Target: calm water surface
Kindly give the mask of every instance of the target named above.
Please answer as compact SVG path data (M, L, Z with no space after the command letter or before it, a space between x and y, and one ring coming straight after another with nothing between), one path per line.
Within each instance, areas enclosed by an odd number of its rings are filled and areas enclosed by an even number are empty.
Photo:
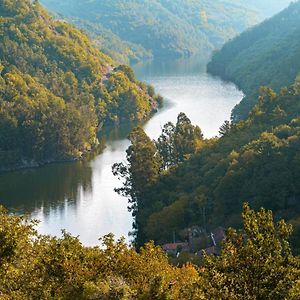
M113 130L102 139L107 145L102 153L87 161L62 164L55 164L37 169L26 170L0 175L0 203L5 205L13 213L29 213L32 217L40 220L38 227L39 232L45 234L60 235L63 228L74 235L79 235L82 242L87 245L97 245L99 237L112 232L117 237L124 236L129 240L128 233L131 229L132 218L127 209L126 199L119 196L113 191L115 187L120 186L120 182L112 175L111 170L113 163L125 160L125 151L129 145L126 136L131 128L123 128L122 131ZM226 83L205 73L205 64L198 58L178 61L142 64L134 67L138 78L152 84L161 95L166 99L164 108L151 119L144 127L147 133L153 138L158 137L162 126L169 121L176 122L176 118L179 112L185 112L194 124L199 124L206 138L217 135L218 129L225 119L229 119L231 110L235 104L239 102L243 95L233 84Z

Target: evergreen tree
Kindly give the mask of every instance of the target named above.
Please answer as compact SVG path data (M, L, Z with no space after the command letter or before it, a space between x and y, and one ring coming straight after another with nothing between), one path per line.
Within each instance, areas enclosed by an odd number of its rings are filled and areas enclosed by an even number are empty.
M134 211L137 209L137 205L143 205L141 201L142 197L141 197L147 190L150 187L158 180L160 174L161 158L153 141L147 136L141 126L134 128L128 137L131 143L126 152L127 154L127 164L121 163L117 163L113 165L113 174L124 180L124 186L115 190L124 196L129 198L131 205L130 209Z
M192 154L196 153L200 146L203 139L203 137L200 127L192 125L191 121L184 113L180 113L177 118L177 122L175 127L172 122L169 122L163 126L162 133L156 142L157 148L162 158L163 162L162 168L167 169L172 166L176 166L182 162L186 159Z

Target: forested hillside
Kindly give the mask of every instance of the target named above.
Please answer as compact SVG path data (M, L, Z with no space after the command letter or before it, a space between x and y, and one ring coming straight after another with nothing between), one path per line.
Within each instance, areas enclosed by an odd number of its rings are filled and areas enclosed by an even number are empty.
M91 23L95 26L100 26L112 32L122 40L131 45L135 45L136 49L131 48L137 57L143 55L143 50L152 53L155 58L170 58L186 56L199 52L204 53L208 53L213 49L222 45L228 40L251 25L257 23L258 19L255 11L238 3L234 3L228 0L224 1L220 0L215 1L163 0L144 0L140 1L134 0L116 0L112 1L108 0L98 0L94 1L82 0L83 1L71 0L62 1L54 0L43 0L42 2L51 10L68 18L78 18ZM86 28L93 35L95 31L92 27Z
M238 3L250 8L257 10L261 15L263 17L271 17L285 8L292 2L294 1L290 0L247 0L249 1L241 0L233 0L232 2Z
M78 158L97 144L96 134L100 127L107 124L117 124L124 121L140 121L148 117L156 107L158 98L154 95L153 88L137 81L131 69L126 66L116 66L114 61L92 46L87 36L64 22L54 21L38 3L29 1L6 0L0 2L1 19L0 56L0 171L14 167L31 166L53 161Z
M153 54L149 51L148 51L140 45L124 41L118 35L114 34L111 30L106 28L100 24L91 22L78 18L68 18L66 19L77 27L81 29L89 35L93 41L95 46L101 50L104 53L113 58L116 62L124 64L137 63L137 62L149 60L153 58Z
M193 126L187 118L180 115L176 126L168 124L164 127L161 137L154 143L140 130L134 130L130 137L132 144L127 152L128 163L126 168L121 164L114 167L115 174L125 179L123 188L117 191L129 198L131 210L136 218L135 225L138 243L142 243L146 240L152 239L159 243L165 243L171 240L173 231L179 234L181 230L194 225L211 228L218 226L239 226L241 221L239 217L243 201L248 201L255 209L261 206L273 210L276 218L285 218L296 226L296 235L292 245L299 251L300 221L299 203L300 199L300 187L299 183L300 169L299 147L300 143L300 84L298 80L293 86L283 89L277 94L270 89L264 89L257 105L246 120L235 124L225 123L220 129L220 138L204 140L199 129Z
M208 71L214 75L218 75L224 79L235 82L245 93L247 97L233 110L233 118L236 120L247 117L247 115L256 102L259 87L267 85L278 91L281 87L291 85L300 71L300 62L299 58L300 48L300 3L298 0L279 14L257 26L243 33L228 43L218 52L214 54L212 60L208 66Z

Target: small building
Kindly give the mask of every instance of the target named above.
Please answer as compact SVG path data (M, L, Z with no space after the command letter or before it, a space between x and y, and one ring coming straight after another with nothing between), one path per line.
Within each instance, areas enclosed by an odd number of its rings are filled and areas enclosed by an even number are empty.
M175 256L182 252L186 252L200 256L202 255L203 251L208 255L220 255L222 245L222 241L226 238L226 233L224 227L218 227L211 231L207 232L205 229L198 226L193 226L192 228L187 228L181 232L181 236L182 240L188 237L188 242L167 243L162 246L163 249L168 255Z
M183 252L188 252L190 251L189 244L187 243L167 243L169 244L164 244L162 247L165 252L169 255L173 255L175 256L179 253L185 251Z

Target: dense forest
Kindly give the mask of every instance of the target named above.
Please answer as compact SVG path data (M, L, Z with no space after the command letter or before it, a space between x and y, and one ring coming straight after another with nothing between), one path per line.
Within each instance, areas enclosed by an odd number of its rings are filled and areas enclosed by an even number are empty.
M247 119L238 123L225 122L220 129L220 138L203 139L200 129L192 125L190 121L184 114L180 114L176 125L169 123L164 126L162 133L157 141L150 140L140 127L135 129L129 137L131 144L127 151L127 163L115 164L113 171L124 183L123 188L116 190L121 194L128 197L131 211L135 217L136 240L138 244L142 244L147 240L151 239L160 244L171 241L173 232L178 235L181 231L194 225L210 228L240 225L240 212L243 201L248 201L253 208L265 207L274 211L275 218L284 218L295 225L296 233L292 239L294 248L299 252L300 221L299 216L300 187L298 178L300 174L299 145L300 141L300 108L299 104L300 90L300 82L296 81L293 85L276 93L268 88L264 88L257 104Z
M225 300L300 300L300 83L299 66L300 1L276 16L247 31L224 46L222 50L215 53L208 68L211 73L235 82L247 95L234 111L232 120L223 122L218 137L206 139L200 127L193 124L185 113L179 113L176 123L169 122L164 125L158 138L153 141L138 124L128 136L130 144L126 152L126 160L112 165L112 172L123 184L114 190L126 198L134 220L131 245L122 238L117 241L112 233L100 238L98 246L88 247L81 244L80 239L63 230L61 236L54 237L37 233L38 222L29 216L15 215L0 205L0 300L47 299L198 300L214 299ZM152 57L171 58L209 52L257 21L256 7L265 18L290 1L278 0L271 13L268 9L269 1L217 0L213 1L179 0L81 0L43 0L56 14L54 18L35 0L0 0L0 172L22 167L35 166L56 161L76 160L86 155L96 155L94 148L103 148L96 135L106 127L140 123L150 117L162 103L162 97L156 94L153 87L138 81L130 67L119 62L130 62ZM96 181L90 164L80 160L71 168L55 165L44 171L57 188L45 187L33 201L31 192L22 194L22 205L36 206L43 202L43 214L66 205L66 199L73 199L80 189L92 189L92 181ZM186 233L192 234L192 227L199 227L207 237L217 227L226 229L216 252L186 251L180 246L172 257L160 245L185 241ZM34 183L37 191L42 178L36 173L23 180L18 187ZM69 21L92 35L93 43L84 32L73 27ZM3 195L15 187L12 177Z
M31 166L53 161L78 158L98 144L96 135L99 128L104 125L117 124L124 122L145 120L155 109L162 99L154 94L153 88L136 80L132 70L125 65L117 66L113 60L92 46L87 36L64 22L54 21L37 2L9 0L0 1L1 19L0 56L0 170L27 166Z
M85 32L90 38L93 44L102 52L110 57L115 61L120 64L132 64L143 61L148 61L153 59L153 54L140 45L125 41L121 39L118 35L114 33L109 29L105 28L101 23L97 22L91 22L82 18L76 17L67 17L55 12L52 9L51 14L57 19L66 22L70 23L81 30Z
M122 0L102 0L92 1L84 0L80 1L72 0L63 1L53 0L43 0L42 3L46 5L49 9L70 19L80 19L84 22L88 21L91 26L83 26L94 37L99 27L111 32L129 45L132 51L129 57L134 60L146 57L147 53L157 58L171 58L187 56L196 53L209 53L216 47L220 47L226 41L250 26L258 22L259 18L257 12L237 1L221 0L214 1L166 0L145 0L141 1L133 0L126 1ZM123 59L127 47L122 47ZM104 48L110 47L107 43L102 42ZM113 50L117 50L116 45L111 45ZM103 38L100 38L100 49Z
M104 53L111 57L117 62L123 64L132 64L143 61L147 61L153 59L153 55L151 51L147 51L145 48L140 45L122 40L117 34L113 33L110 29L106 29L104 26L99 23L92 22L82 19L74 17L72 18L68 18L64 17L64 19L73 24L88 34L94 43L94 45L100 49Z
M243 100L233 111L233 120L245 119L255 104L260 86L270 86L278 92L282 86L288 86L293 83L300 70L300 61L298 57L300 49L300 3L298 0L279 14L247 31L226 44L220 51L214 54L212 60L208 66L208 71L214 75L217 75L226 80L233 81L245 92L246 96Z
M298 300L300 295L299 277L300 278L299 258L292 255L288 240L293 229L283 221L275 222L271 212L262 209L256 213L245 204L243 211L243 230L238 231L233 229L228 230L221 255L217 257L202 254L200 267L188 264L181 267L171 265L165 253L150 241L137 251L127 246L123 240L115 241L111 234L101 239L98 247L84 247L76 237L64 232L60 238L38 235L35 229L36 222L20 217L9 215L4 208L0 206L0 296L2 300L46 299L121 299L125 300L136 299L171 299L197 300L202 299L246 300L261 299L277 300L284 299Z

